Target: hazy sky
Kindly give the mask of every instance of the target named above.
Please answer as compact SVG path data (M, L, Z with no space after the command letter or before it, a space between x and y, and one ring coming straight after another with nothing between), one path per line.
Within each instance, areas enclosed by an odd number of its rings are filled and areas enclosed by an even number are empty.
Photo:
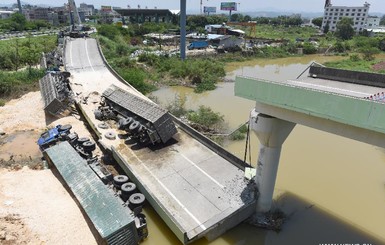
M221 2L239 2L239 12L247 11L270 10L306 12L323 12L325 0L268 0L264 1L260 0L202 0L204 6L210 6L217 7L217 12L222 13L219 9ZM100 8L101 5L110 5L125 8L129 5L133 8L137 8L139 3L143 9L146 5L149 8L154 8L155 6L158 8L179 9L180 0L176 0L118 0L75 0L77 5L84 2L88 4L93 4L96 8ZM366 0L331 0L332 4L335 6L363 6ZM367 0L371 5L370 12L378 12L385 13L385 0ZM47 4L55 6L61 6L68 0L22 0L22 2L27 2L31 4ZM199 11L200 7L200 0L187 0L187 11ZM16 0L1 0L0 2L5 4L18 2Z

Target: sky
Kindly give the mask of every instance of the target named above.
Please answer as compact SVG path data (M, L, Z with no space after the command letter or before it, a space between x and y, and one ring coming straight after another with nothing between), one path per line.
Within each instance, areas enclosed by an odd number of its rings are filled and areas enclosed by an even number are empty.
M217 13L225 13L219 10L221 2L237 2L239 12L264 11L276 11L299 12L323 12L325 0L269 0L265 1L259 0L202 0L202 6L217 7ZM137 8L139 3L142 9L146 7L151 8L157 7L159 9L163 8L168 9L179 9L180 1L176 0L98 0L74 0L77 6L81 3L93 4L96 8L100 8L101 5L113 6L125 8L129 5L133 8ZM334 6L363 6L366 0L330 0ZM367 0L371 4L369 12L385 13L385 0ZM26 2L32 4L43 4L55 6L61 6L68 1L66 0L22 0L22 2ZM187 12L195 11L199 11L200 7L200 0L187 0ZM16 3L18 0L1 0L2 4Z

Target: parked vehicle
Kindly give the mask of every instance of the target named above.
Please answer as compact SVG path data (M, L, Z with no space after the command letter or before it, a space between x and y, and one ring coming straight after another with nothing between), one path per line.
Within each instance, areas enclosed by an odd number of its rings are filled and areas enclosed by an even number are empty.
M189 50L198 49L200 49L207 48L209 44L208 43L207 41L193 41L193 43L192 41L188 47Z

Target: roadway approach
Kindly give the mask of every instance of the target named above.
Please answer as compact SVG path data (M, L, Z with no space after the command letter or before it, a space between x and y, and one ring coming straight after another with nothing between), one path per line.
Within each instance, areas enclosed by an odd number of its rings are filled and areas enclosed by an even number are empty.
M75 93L78 107L91 127L97 135L101 146L111 152L114 158L126 173L136 184L151 205L183 244L205 237L210 240L215 238L243 221L255 212L256 198L256 191L255 186L244 178L244 166L241 161L191 128L175 119L178 133L174 136L170 143L161 147L136 148L118 137L112 140L105 137L107 132L111 137L111 132L118 136L122 133L118 130L115 122L108 122L110 127L106 130L98 127L101 122L95 119L93 111L98 107L102 93L112 84L143 98L150 100L134 89L113 71L106 62L95 39L82 39L66 39L64 47L66 70L71 73L70 83L72 89Z
M256 101L255 107L250 114L250 128L255 131L261 144L259 152L255 181L260 194L257 203L257 212L265 212L270 210L282 145L296 124L300 124L377 146L385 148L385 97L382 92L385 92L385 75L379 74L342 70L312 65L309 70L309 76L285 81L270 81L240 76L236 77L235 92L237 96Z

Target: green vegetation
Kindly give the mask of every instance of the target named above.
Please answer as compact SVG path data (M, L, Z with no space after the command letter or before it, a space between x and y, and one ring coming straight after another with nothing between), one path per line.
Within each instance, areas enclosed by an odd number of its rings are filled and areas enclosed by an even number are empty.
M183 62L177 57L167 57L159 55L143 53L138 58L139 63L126 57L138 49L133 45L133 41L137 42L143 38L134 35L142 35L147 32L160 31L164 30L167 26L162 26L158 27L150 22L142 26L134 25L127 29L115 26L108 25L104 25L99 28L99 40L105 56L113 68L127 81L138 90L145 94L156 89L155 84L172 85L178 85L183 84L187 86L194 86L196 92L215 89L215 84L225 76L224 64L215 60L214 58L200 59L189 59Z
M354 36L355 32L352 26L353 26L353 19L346 17L342 17L342 19L337 23L336 28L336 36L343 40L349 40Z
M230 135L230 139L235 141L238 140L244 140L246 136L248 129L247 124L245 124L241 125L238 129L239 130L237 130Z
M15 72L10 72L0 71L0 100L1 98L4 104L4 101L12 98L16 98L28 92L38 90L38 80L45 75L45 71L38 69L32 69L30 70L26 70Z
M0 70L17 70L27 65L31 68L34 65L38 63L42 52L52 51L57 45L57 40L56 36L47 36L33 37L29 36L29 37L21 39L17 38L9 40L4 40L0 42Z
M56 46L56 36L50 36L32 37L31 36L22 39L18 38L7 40L0 41L0 100L1 98L0 104L5 104L5 101L13 98L17 98L28 92L38 90L38 80L45 75L45 71L38 69L32 67L39 63L42 51L52 51Z
M201 105L198 110L199 111L192 111L187 114L187 118L194 124L198 124L196 126L202 131L206 132L208 131L212 131L212 130L216 131L220 130L223 126L224 118L223 120L223 115L217 112L212 111L212 109L208 107Z
M51 24L43 20L27 21L23 14L17 13L15 13L11 15L11 18L0 20L0 32L17 31L39 30L42 28L51 28Z
M361 54L361 58L359 54L353 54L347 59L338 61L328 62L324 63L325 66L334 68L351 70L367 72L372 72L385 73L385 64L383 60L381 59L375 59L373 55L373 59L368 60L367 58L367 54Z
M174 101L168 105L167 104L166 108L169 112L175 116L180 118L186 115L188 111L185 108L186 98L185 96L181 97L177 95L175 95Z

